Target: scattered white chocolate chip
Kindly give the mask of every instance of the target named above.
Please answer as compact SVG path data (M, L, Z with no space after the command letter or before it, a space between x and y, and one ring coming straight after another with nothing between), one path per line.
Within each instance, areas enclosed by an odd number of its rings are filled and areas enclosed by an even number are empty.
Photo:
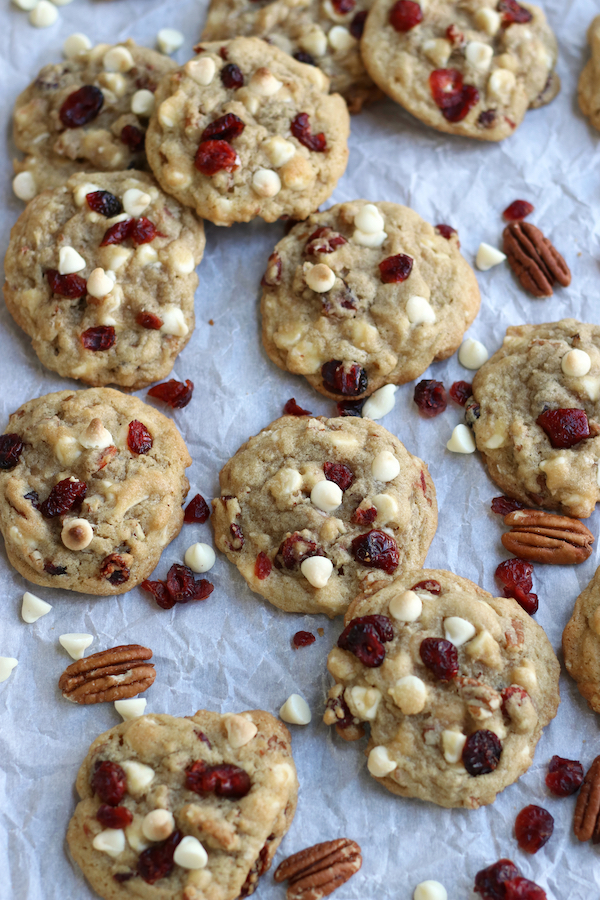
M208 56L202 56L198 59L194 59L185 64L184 68L186 73L195 81L202 86L206 86L210 84L214 77L216 69L214 60Z
M31 11L28 18L31 25L40 28L45 28L54 24L58 18L58 11L55 5L47 0L40 0L37 4Z
M489 98L500 102L504 104L508 104L516 84L516 77L514 73L505 68L498 68L492 72L488 81L487 88L487 93Z
M120 46L114 46L104 56L102 61L105 72L124 73L129 71L134 67L135 63L131 53L127 48Z
M331 268L325 264L317 264L308 270L305 277L308 287L315 292L322 293L329 291L334 285L336 277Z
M454 616L451 616L444 619L444 633L445 639L451 642L457 647L461 646L471 639L476 634L476 628L468 621L462 618Z
M24 621L29 624L36 622L40 618L50 612L53 606L29 592L25 592L23 596L21 614Z
M328 40L330 45L335 52L346 53L356 46L357 42L348 29L342 25L336 25L329 30L328 35Z
M370 248L378 248L384 243L387 237L387 234L384 230L372 233L366 232L359 229L355 229L352 238L355 243Z
M163 320L163 324L160 329L161 333L173 335L179 337L184 337L189 333L189 329L185 321L184 313L180 308L172 306L167 306L161 312L161 316Z
M142 795L155 778L155 772L151 767L133 760L127 760L119 763L126 773L127 779L127 791L133 795Z
M123 208L126 214L133 217L137 217L142 215L152 201L151 195L134 187L126 190L123 196Z
M92 43L88 37L82 33L75 33L66 38L63 44L63 53L66 58L73 59L92 48Z
M33 175L28 171L24 171L14 176L12 183L13 190L16 196L21 200L28 202L36 196L37 192L37 186Z
M446 890L442 884L433 880L428 880L418 884L413 895L413 900L447 900L448 896Z
M327 51L327 37L321 28L317 27L298 39L299 46L315 58L323 57Z
M74 1L72 0L52 0L53 3L57 6L64 6L69 4Z
M115 711L121 716L124 721L129 721L140 717L144 714L147 703L145 698L136 697L114 701Z
M312 717L310 709L306 701L300 695L293 693L280 708L279 715L284 722L291 724L306 725L310 723Z
M205 543L197 542L190 546L185 553L184 560L185 564L195 573L204 573L210 570L214 566L216 558L215 553L212 547Z
M18 661L16 658L4 657L0 657L0 683L6 681L9 677L13 669L18 665Z
M331 513L340 506L343 500L343 492L339 486L332 481L326 480L321 480L316 483L312 489L310 498L312 503L319 509L327 513Z
M314 556L304 560L301 564L300 568L302 573L308 582L314 587L318 589L325 587L333 571L333 563L325 557Z
M394 497L387 493L384 493L373 496L372 502L377 511L377 523L383 526L389 522L394 522L398 520L398 516L400 511L398 503Z
M105 829L95 836L92 843L93 848L106 854L113 858L117 858L125 849L126 845L126 840L124 830L120 829Z
M475 438L470 428L464 424L459 424L454 429L451 437L446 445L447 449L453 452L466 454L474 452L476 448Z
M256 93L262 96L272 96L278 92L284 84L274 76L269 69L262 67L254 72L249 82L249 87Z
M399 679L394 686L388 692L400 710L405 715L414 715L422 712L425 706L427 695L427 689L425 684L421 679L414 675L406 675Z
M423 297L415 295L410 297L406 305L406 313L410 323L415 325L420 324L432 324L436 322L436 314L427 299Z
M384 219L379 210L374 204L366 203L354 217L354 225L360 231L366 234L376 234L384 230L385 223Z
M175 864L185 869L192 870L202 869L206 867L208 860L207 852L199 840L195 836L187 835L180 841L175 850L173 857Z
M568 376L580 377L587 375L591 367L591 359L588 353L579 349L575 348L570 350L562 357L561 364L561 368L563 373Z
M171 812L165 809L154 809L144 817L142 825L142 832L145 838L150 841L155 842L166 840L172 833L175 828L175 821Z
M114 283L112 279L107 276L103 268L99 267L93 270L87 282L87 293L94 298L101 299L109 294L114 289Z
M226 717L225 724L228 740L233 749L237 749L248 744L256 735L258 731L257 726L249 719L242 715L231 715Z
M58 270L61 275L73 274L82 271L86 265L85 259L71 246L63 246L59 252L59 261Z
M466 742L466 736L459 731L453 730L444 730L442 733L442 745L444 757L448 763L454 764L460 762L463 748Z
M397 768L397 763L390 759L389 752L385 746L376 746L370 752L368 757L367 766L370 773L375 777L382 778L388 775Z
M59 636L59 642L62 646L75 661L83 658L84 652L93 642L93 635L82 633L68 633Z
M486 271L506 260L506 255L501 251L487 243L483 242L479 244L475 262L478 269L482 271Z
M263 168L259 168L254 173L252 179L252 186L254 191L260 196L267 198L275 196L281 189L281 180L278 174L274 170Z
M80 551L86 548L91 542L93 538L93 529L89 522L82 518L64 518L61 534L61 539L65 547L70 550L75 551Z
M287 162L293 158L296 153L296 147L289 141L279 135L275 135L268 139L262 144L262 148L273 165L278 168L282 166Z
M184 44L184 35L178 30L171 28L162 28L157 35L157 45L160 52L169 55L177 51Z
M105 428L100 419L96 417L91 420L85 430L80 436L78 442L84 449L105 449L114 443L111 433Z
M375 479L382 482L387 483L396 478L400 472L400 464L397 458L389 451L384 450L379 452L373 460L371 468L372 474Z
M24 11L29 11L33 9L37 4L40 0L13 0L14 4L20 9Z
M478 369L489 359L489 354L483 343L471 338L467 338L461 345L458 354L459 363L466 368L472 370Z
M392 617L399 621L410 622L416 621L421 615L423 606L422 601L418 594L412 590L407 590L402 593L393 597L389 605L389 610Z
M377 420L381 419L393 409L395 404L395 394L397 390L397 386L392 384L387 384L377 390L368 398L363 407L362 412L362 417Z
M496 11L486 7L482 7L477 10L474 17L477 27L491 37L495 35L499 31L501 24L501 15Z
M467 43L465 51L465 56L469 64L477 71L483 73L487 72L490 67L493 55L493 49L490 45L477 41L471 41Z

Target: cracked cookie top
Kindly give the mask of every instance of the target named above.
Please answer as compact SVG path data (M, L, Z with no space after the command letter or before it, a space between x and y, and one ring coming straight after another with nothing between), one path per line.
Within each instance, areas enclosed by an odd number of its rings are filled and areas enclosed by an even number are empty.
M588 117L594 128L600 131L600 16L596 16L592 21L589 27L587 36L591 51L591 57L586 64L579 79L578 92L579 106L584 115Z

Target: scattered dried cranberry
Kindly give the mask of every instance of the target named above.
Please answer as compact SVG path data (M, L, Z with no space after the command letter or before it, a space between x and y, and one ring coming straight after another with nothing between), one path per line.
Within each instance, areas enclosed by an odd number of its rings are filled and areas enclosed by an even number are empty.
M98 190L86 194L86 200L87 204L91 210L107 218L111 218L121 214L123 210L122 204L120 200L110 192L103 190Z
M397 32L404 33L409 31L421 22L423 18L423 15L420 4L411 0L396 0L390 11L389 18L390 23Z
M100 245L102 247L110 245L118 245L122 243L130 237L134 226L134 220L130 218L116 223L106 230Z
M70 510L77 504L79 504L86 497L87 486L85 482L66 478L59 482L52 488L48 497L40 506L40 511L45 518L52 518L61 515Z
M298 649L313 644L316 640L315 636L311 632L303 631L299 631L294 634L292 640L292 644L295 649Z
M292 121L290 127L292 135L303 145L313 152L324 152L327 147L325 133L312 134L308 114L304 113L299 113Z
M131 452L137 455L143 455L149 452L153 445L153 440L151 435L145 425L137 420L133 420L129 424L127 442L129 448Z
M414 400L422 416L429 418L434 417L444 412L447 407L447 400L446 391L442 383L434 380L423 380L416 385L414 392Z
M117 806L103 805L99 807L95 817L105 828L116 829L124 829L132 823L133 819L132 813L125 807Z
M473 85L464 85L461 71L454 69L439 69L433 71L429 77L429 84L434 101L446 119L452 122L458 122L465 118L469 111L479 101L479 93Z
M107 760L101 761L97 760L95 764L95 768L91 781L92 790L96 793L102 802L112 807L118 806L127 791L127 781L125 771L117 764Z
M160 330L164 321L154 314L141 311L137 316L136 321L138 325L149 330Z
M135 245L140 245L148 243L154 240L159 234L155 224L150 220L143 216L133 221L131 232L131 239Z
M181 409L188 405L191 400L194 387L193 382L186 379L185 383L173 379L153 387L148 391L148 396L158 399L166 403L173 409Z
M503 215L504 220L511 222L520 221L524 219L534 211L534 206L526 200L516 200L504 210Z
M385 649L383 644L393 639L393 629L390 621L387 617L375 615L356 618L349 623L340 636L337 643L338 647L354 654L364 666L374 668L381 666L385 657Z
M270 558L264 551L260 551L256 558L254 570L255 575L259 580L263 580L268 577L272 570L272 563Z
M373 523L377 516L378 512L375 506L367 507L359 507L355 511L353 518L354 523L367 526Z
M440 583L434 580L426 580L418 583L412 586L411 590L416 591L420 590L428 592L436 596L440 595L442 589Z
M474 892L481 895L484 900L505 900L505 892L504 883L507 881L519 876L519 871L511 860L504 858L477 873L475 877Z
M458 663L458 653L454 644L447 640L430 637L424 639L420 645L420 657L424 664L435 676L439 680L443 682L452 680L458 673L459 668Z
M313 413L302 408L296 403L295 398L289 399L284 406L283 411L285 415L302 416L309 416Z
M367 14L367 10L363 11L360 11L356 13L351 22L349 28L350 32L355 39L359 41L362 36L364 30Z
M226 140L209 140L201 143L198 148L195 158L194 164L197 170L203 174L209 176L214 175L220 171L225 170L230 172L239 166L239 159L236 152Z
M193 600L203 601L212 593L214 586L205 579L195 580L192 572L186 565L174 564L168 572L166 582L158 581L145 581L141 583L141 587L153 595L158 605L164 609L171 609L177 603L186 603Z
M489 730L481 729L469 735L463 748L462 761L468 773L474 777L491 773L497 768L502 751L502 745L497 735Z
M399 565L399 554L396 541L384 532L377 530L371 530L365 534L357 536L351 543L351 548L354 559L362 565L383 570L387 574L392 574Z
M127 146L131 153L137 153L143 151L145 144L145 132L134 125L128 124L123 127L120 136L121 141Z
M225 88L234 90L238 89L244 85L244 77L239 67L232 63L230 63L223 67L220 74L221 80Z
M50 561L45 561L44 566L44 571L52 576L58 576L63 575L67 573L67 568L63 566L58 566L54 564Z
M495 576L502 584L504 596L515 599L519 604L529 615L533 615L538 609L538 598L536 594L531 593L533 568L531 563L519 558L511 558L500 564L496 569Z
M316 61L312 55L305 51L299 51L293 54L293 58L302 63L309 65L316 66Z
M204 499L200 494L196 494L191 500L185 510L184 515L184 523L198 523L202 524L206 522L210 515L210 510L208 505Z
M280 547L278 552L282 557L284 566L288 569L294 569L298 566L306 559L313 556L320 556L324 555L322 550L312 541L304 537L300 533L296 532L287 537Z
M405 254L398 254L387 258L379 263L380 277L382 283L386 284L403 282L410 276L413 265L413 259L409 256Z
M520 5L514 0L498 0L497 10L503 14L503 25L509 25L514 23L521 24L529 22L532 18L531 12Z
M0 435L0 469L5 470L10 470L17 466L24 447L23 441L19 435L14 433Z
M337 401L337 411L338 415L343 417L347 416L356 417L361 417L362 413L362 409L366 401L364 400L350 401Z
M52 293L68 299L79 299L87 294L87 285L86 280L77 274L62 275L56 270L50 269L45 272Z
M213 793L218 796L230 799L240 799L247 795L251 787L251 781L247 772L238 766L227 764L209 766L204 761L196 761L186 771L185 786L197 794L208 793Z
M339 360L330 360L322 365L321 374L324 385L329 391L347 396L354 396L362 393L367 389L368 379L366 371L356 363L345 363Z
M113 326L96 326L88 329L82 333L81 338L82 343L85 349L95 352L108 350L115 344L116 338L116 333Z
M333 253L339 247L348 243L346 238L342 235L328 227L320 227L310 235L305 246L304 252L308 255L325 254Z
M59 117L63 125L67 128L81 127L96 118L102 108L104 101L104 95L98 87L91 85L85 85L68 95L59 110Z
M452 400L458 404L464 407L467 401L472 394L472 386L470 383L461 380L453 383L449 390L449 393Z
M324 462L323 469L326 480L333 482L344 492L354 483L354 474L350 468L343 464L338 463Z
M120 585L125 583L129 580L130 574L130 570L120 555L114 553L107 556L103 561L100 568L100 576L106 579L113 585Z
M525 508L524 506L520 501L502 496L492 498L491 508L494 513L504 516L514 511Z
M515 878L505 882L505 900L547 900L547 896L544 890L533 882L521 876Z
M137 873L146 883L151 884L169 875L174 866L173 856L176 848L182 838L181 832L175 830L165 841L153 845L140 854L137 865Z
M341 16L346 15L354 9L356 5L356 0L331 0L333 7L337 13Z
M548 811L541 807L532 804L521 810L515 819L515 833L519 847L527 853L534 854L545 845L553 833L554 825L554 819Z
M560 797L565 797L574 794L580 787L583 781L584 775L583 767L580 762L563 758L556 755L551 758L549 765L548 773L545 780L547 786L553 795Z
M236 115L231 112L216 119L205 128L200 141L205 142L215 140L221 142L223 141L229 143L233 140L241 135L245 127L245 123Z
M446 224L435 224L435 230L443 237L448 240L450 240L453 234L457 234L456 229Z
M142 589L152 594L158 606L163 609L171 609L176 604L171 598L164 582L158 580L154 581L146 580L139 585Z
M542 428L548 437L553 448L570 448L590 436L588 417L584 410L576 408L546 410L536 419L536 423Z

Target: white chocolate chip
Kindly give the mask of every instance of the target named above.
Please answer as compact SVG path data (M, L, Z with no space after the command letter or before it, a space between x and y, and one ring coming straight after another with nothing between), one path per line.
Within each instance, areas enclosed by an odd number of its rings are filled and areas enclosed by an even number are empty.
M126 190L123 196L123 208L126 214L133 217L139 217L145 211L152 201L151 196L147 193L136 188L131 188Z
M491 37L495 35L499 31L501 24L501 16L497 11L482 6L475 14L474 18L478 29L484 32Z
M494 638L492 634L484 628L484 629L465 646L465 652L472 658L480 661L493 668L497 668L497 663L501 660L498 642Z
M478 369L488 360L489 356L487 349L481 342L471 338L467 338L461 345L458 354L459 363L467 369L474 370Z
M311 494L311 502L319 509L327 513L331 513L340 506L343 500L343 493L340 487L332 481L322 480L316 483L312 489Z
M160 329L161 333L173 335L179 337L184 337L190 332L185 320L184 314L180 308L173 306L168 306L161 310L161 316L163 320L163 324Z
M4 657L0 657L0 683L6 681L9 677L13 669L18 665L18 661L16 658Z
M389 752L385 746L376 746L370 752L368 757L367 766L370 773L377 778L382 778L388 775L397 768L397 763L390 759Z
M114 289L114 283L111 278L107 276L103 268L99 267L93 270L87 282L87 293L94 298L101 299L108 295Z
M475 440L472 432L469 427L463 424L460 424L455 427L449 440L446 445L447 449L453 452L466 454L474 452L476 448Z
M254 173L252 179L252 186L254 191L261 197L270 198L278 194L281 189L281 181L279 176L274 170L263 168L259 168Z
M123 97L127 90L127 81L124 76L118 72L104 72L99 75L99 80L101 84L114 94L118 98Z
M467 45L465 51L465 56L470 65L477 71L481 73L485 73L489 70L493 56L493 49L490 45L477 41L470 41Z
M184 44L184 35L178 30L171 28L162 28L157 35L157 46L162 53L169 55L177 51Z
M146 243L138 247L135 253L135 259L138 264L143 267L148 265L152 265L156 263L158 259L157 251L148 243Z
M356 46L357 42L348 29L342 25L335 25L328 33L328 40L330 45L335 52L346 53Z
M447 63L452 51L452 46L449 41L442 38L438 38L425 41L422 48L425 55L436 67L442 67Z
M55 453L58 460L63 466L70 466L75 460L81 456L81 451L79 441L71 435L63 434L56 443L55 448Z
M368 398L363 407L362 412L362 417L375 420L379 420L393 410L395 403L395 394L397 390L397 386L392 384L387 384L377 390Z
M506 431L503 430L499 431L495 431L490 437L483 441L483 446L487 449L497 449L504 445L507 436Z
M175 828L175 821L171 812L165 809L154 809L144 817L142 825L142 833L147 840L154 842L163 841L171 835Z
M458 763L461 759L462 755L462 751L466 742L466 736L459 731L451 730L444 730L442 733L442 745L444 757L448 763L453 764Z
M75 33L66 38L63 45L63 53L66 58L73 59L92 48L92 43L88 37L82 33Z
M387 237L387 233L383 230L373 233L365 232L359 229L355 229L352 239L357 244L370 248L378 248L384 243Z
M384 450L377 454L373 460L371 468L372 474L375 479L382 482L387 483L396 478L400 472L400 464L397 458L389 451Z
M427 695L427 689L425 684L419 677L412 675L406 675L398 680L393 688L388 691L397 706L404 715L414 715L422 712L425 706Z
M208 56L202 56L198 59L194 59L185 64L184 68L187 74L197 83L203 86L209 85L212 81L214 77L216 69L214 60Z
M216 558L213 548L209 544L197 542L190 546L185 553L184 560L185 564L195 573L204 573L210 570L214 566Z
M283 85L267 68L261 67L254 72L249 82L249 87L253 91L261 96L270 97L277 93Z
M147 703L145 698L136 697L114 701L115 711L122 717L123 721L129 721L140 717L144 714Z
M103 67L106 72L119 73L124 73L130 71L135 65L132 55L127 48L120 46L114 46L104 56L102 61Z
M408 622L416 621L421 615L423 606L422 601L418 594L412 590L408 590L399 595L395 595L390 602L389 607L390 615L399 621Z
M359 718L366 720L373 721L376 717L378 708L382 698L382 694L377 688L371 687L354 686L350 690L346 692L345 697L353 713Z
M385 222L383 217L377 207L373 204L365 204L354 217L354 224L357 229L367 234L375 234L384 230Z
M111 434L104 426L99 418L93 418L88 425L83 433L80 435L78 443L86 449L105 449L110 446L115 445Z
M24 593L22 603L21 614L24 621L29 624L36 622L40 618L50 612L53 606L29 592Z
M561 364L561 368L563 373L568 376L580 377L587 375L591 367L591 359L588 353L579 349L575 348L570 350L562 357Z
M293 158L296 153L296 148L293 143L288 141L279 135L275 135L267 140L262 144L262 148L271 162L277 169Z
M40 0L13 0L14 4L20 9L24 11L29 11L33 9L37 4Z
M59 642L62 646L75 661L83 658L84 652L93 642L93 635L82 633L68 633L59 636Z
M199 840L195 837L190 835L185 835L176 848L173 857L175 864L187 870L197 870L206 868L208 860L207 852Z
M31 11L28 18L31 25L40 28L45 28L54 24L58 18L58 11L54 5L47 0L40 0L37 4Z
M460 617L452 616L444 619L444 635L446 640L451 642L457 647L461 646L471 639L476 634L476 628L468 621Z
M331 290L335 282L336 278L335 274L330 267L325 264L318 264L309 269L306 275L306 282L309 288L318 293L323 293Z
M86 266L86 261L72 246L63 246L59 252L59 261L58 270L61 275L73 274L82 271Z
M436 322L436 314L427 299L423 297L415 295L410 297L406 305L406 313L410 323L415 325L420 324L432 324Z
M151 767L133 760L119 762L121 766L124 770L127 777L127 791L134 796L143 794L155 778L155 772Z
M293 693L280 708L279 715L282 720L289 724L306 725L310 723L312 717L310 709L306 701L300 695Z
M322 29L317 27L306 34L301 36L298 41L299 46L308 53L315 58L323 57L327 51L327 38Z
M257 726L249 719L243 715L231 715L226 717L225 724L228 740L233 749L237 749L248 744L256 735L258 731Z
M27 203L37 195L37 186L33 175L28 171L23 171L15 176L12 182L13 191L17 197Z
M506 260L506 255L502 252L489 244L482 242L479 246L475 261L478 269L482 271L486 271Z
M61 539L65 547L70 550L75 551L80 551L85 549L91 542L93 538L93 530L88 521L82 518L64 518L61 534Z
M69 4L74 1L72 0L52 0L53 3L57 6L64 6Z
M115 859L125 850L126 844L125 832L121 829L105 829L95 836L92 843L93 848L106 854Z
M318 589L325 587L333 571L333 565L331 561L325 557L315 556L306 559L302 562L300 568L303 575L312 586Z
M413 895L413 900L447 900L448 896L446 890L442 884L433 880L428 880L418 884Z
M399 507L398 503L394 497L386 493L382 493L373 497L372 502L377 511L377 524L384 525L388 523L397 521L399 513Z
M516 84L516 77L514 73L504 68L497 68L490 76L487 87L487 93L490 98L506 105L509 103L513 91Z
M174 270L179 274L187 275L192 273L196 267L196 264L193 253L185 247L181 247L177 248L174 248L171 254L171 260Z

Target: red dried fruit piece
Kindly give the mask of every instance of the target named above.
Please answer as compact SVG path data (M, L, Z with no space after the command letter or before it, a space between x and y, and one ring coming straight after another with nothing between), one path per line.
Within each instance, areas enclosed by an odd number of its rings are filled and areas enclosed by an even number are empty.
M185 786L197 794L208 793L213 793L218 796L230 799L240 799L247 795L251 787L251 781L247 772L238 766L227 764L209 766L202 761L196 761L186 771Z
M356 363L343 362L339 360L330 360L322 365L321 374L325 388L334 393L339 393L346 396L354 396L362 393L367 389L368 379L366 371Z
M554 827L554 819L548 811L541 807L531 804L520 811L515 820L515 833L519 847L527 853L534 854L545 845L552 835Z
M259 580L263 580L269 576L272 570L272 563L270 558L264 551L260 551L255 561L254 574Z
M455 105L442 109L442 114L446 120L455 123L461 121L467 116L469 112L479 101L479 92L473 85L464 85L461 94L459 102Z
M514 200L504 211L502 215L505 220L511 222L520 221L524 219L534 211L534 206L526 200Z
M100 572L100 576L106 578L112 585L120 585L125 583L130 577L130 570L121 556L115 553L106 556L101 565Z
M239 67L232 63L230 63L223 67L220 74L221 80L225 88L234 90L238 89L244 85L244 77Z
M361 11L356 13L351 22L349 28L350 32L355 39L359 41L362 36L366 21L367 11Z
M82 343L85 349L95 352L108 350L115 344L116 338L116 333L113 326L96 326L88 329L82 333L81 338Z
M490 773L497 768L502 751L502 743L496 734L483 728L468 736L462 752L462 760L466 770L471 776L476 777Z
M544 890L533 882L521 876L519 876L514 879L505 882L505 892L504 896L505 900L547 900L547 896Z
M101 805L96 814L96 818L105 828L116 829L124 829L132 823L133 819L132 813L125 807L119 806L115 807L108 805Z
M0 469L5 470L9 470L15 468L19 461L24 448L24 444L20 436L16 433L0 434Z
M510 685L509 687L505 688L501 691L502 704L501 708L504 715L511 719L511 710L513 710L517 707L521 706L524 701L529 699L529 695L525 689L516 685ZM516 703L510 703L514 699Z
M292 398L286 402L284 406L283 411L285 415L302 416L309 416L313 413L302 408L296 403L295 398Z
M390 11L389 18L389 22L396 31L402 33L408 32L422 21L423 15L420 4L411 0L396 0Z
M396 541L384 532L377 530L372 530L367 533L354 538L351 544L351 549L354 559L362 565L383 570L387 575L395 571L399 563L399 554Z
M38 493L35 491L31 491L24 495L24 499L28 499L31 503L34 508L39 511L41 506ZM1 461L1 455L0 458L0 468L2 468Z
M293 54L293 58L302 63L315 66L316 62L312 55L305 51L299 51ZM252 2L256 2L256 0L252 0Z
M52 293L68 299L79 299L87 294L87 285L86 280L77 274L62 275L56 270L50 269L45 272Z
M414 392L414 400L422 416L429 418L434 417L444 412L447 407L447 400L446 391L442 383L434 380L423 380L416 385Z
M186 566L178 564L174 564L170 569L167 575L166 587L171 599L176 603L186 603L192 600L204 600L212 593L214 586L204 579L199 580L195 580L192 571Z
M140 585L141 588L152 594L158 606L163 609L170 609L174 607L175 602L171 597L164 582L157 580L156 581L144 580Z
M338 463L324 462L323 469L326 480L333 482L344 492L351 486L354 481L354 474L350 468L343 464Z
M233 544L230 544L231 549L238 551L242 549L245 541L242 529L237 523L231 523L230 526L230 532L233 538Z
M193 382L186 379L185 383L172 379L167 382L152 387L148 392L148 396L158 399L166 403L173 409L181 409L188 405L191 400L194 387Z
M494 513L504 516L514 511L525 508L524 506L520 501L505 497L506 496L500 496L492 499L491 508Z
M456 229L446 224L438 224L434 226L436 231L443 237L448 240L450 240L453 234L457 234Z
M475 877L474 892L481 895L484 900L505 900L505 882L515 878L519 876L519 871L511 860L504 858L477 873Z
M97 760L95 766L91 781L92 790L96 793L102 802L112 807L118 806L127 791L127 782L126 775L122 767L115 763L107 760L101 761Z
M383 644L393 638L393 631L390 620L383 616L367 616L354 619L345 627L337 642L337 646L354 654L364 666L374 668L381 666L385 657L385 648Z
M232 113L229 113L216 119L205 128L201 138L202 143L214 140L229 143L236 138L239 137L244 130L245 124L238 116Z
M370 525L376 519L378 512L376 507L368 507L364 508L358 507L355 511L353 518L353 522L360 525Z
M169 875L174 866L173 856L176 848L182 838L182 834L176 830L165 841L151 846L140 854L137 865L137 873L146 883L151 884Z
M104 103L104 96L101 90L93 85L85 85L67 96L60 108L59 117L63 125L69 129L84 126L97 117Z
M518 24L523 24L532 20L532 13L523 7L515 0L500 0L496 8L503 16L503 25Z
M486 128L492 127L495 122L496 118L496 111L492 109L484 110L480 113L477 121L479 126Z
M122 243L131 236L134 225L134 219L129 219L116 223L105 231L100 247L111 245L118 245Z
M346 728L356 723L351 712L344 699L343 695L336 698L329 698L326 703L326 708L332 710L336 717L335 723L336 727ZM342 716L337 715L338 711L343 712Z
M362 417L362 409L366 400L353 401L337 401L337 411L339 416L346 417L344 416L358 417Z
M292 640L292 644L295 649L298 649L313 644L316 640L315 636L311 632L303 631L299 631L294 634Z
M287 569L294 569L302 563L306 559L313 556L320 556L324 555L322 550L314 542L307 539L297 532L287 537L280 547L278 553L283 557L283 563Z
M449 394L452 400L458 404L464 407L467 401L472 394L472 386L470 383L461 380L453 383L449 390Z
M153 313L149 313L141 311L136 317L137 324L144 328L151 330L160 330L163 324L163 320Z
M554 796L565 797L574 794L580 787L584 778L584 769L580 762L560 757L556 755L551 758L547 775L545 781L548 788Z
M121 201L114 195L108 191L102 190L98 190L86 194L86 201L89 208L93 211L107 218L111 218L121 214L123 210Z
M464 42L464 34L460 30L454 22L447 27L446 32L446 36L449 41L455 46L461 46Z
M327 147L326 138L324 133L312 134L308 114L299 112L290 124L290 130L293 136L304 146L314 152L324 152Z
M142 455L149 452L153 445L153 440L152 436L144 424L136 420L129 422L127 442L129 448L131 452L137 455Z
M386 284L403 282L410 276L413 265L413 259L409 256L405 254L398 254L387 258L379 263L380 276L382 283Z
M128 872L118 872L113 875L113 879L118 883L123 883L129 880L134 877L135 873L130 871Z
M230 172L239 166L239 159L236 152L227 141L221 140L207 140L199 145L195 158L194 164L197 170L206 176L210 176L214 175L220 171L225 170Z
M121 141L127 146L131 153L137 153L143 151L145 144L145 132L133 125L129 124L123 127L120 136Z
M57 483L51 490L49 495L45 501L40 505L40 511L45 518L52 518L61 515L70 510L77 504L78 504L86 497L87 486L85 482L66 478Z
M420 657L424 664L435 676L439 681L444 682L450 681L457 675L459 670L458 661L458 653L454 644L447 640L430 637L424 639L420 645Z
M519 558L511 558L500 564L496 569L495 576L502 584L504 596L515 599L519 604L529 615L533 615L538 609L538 596L531 592L532 584L533 564Z
M356 0L331 0L332 5L336 12L341 16L345 15L352 11L356 4Z
M131 239L135 245L140 245L148 243L154 240L160 234L152 221L143 216L133 221L133 225L131 231Z
M426 591L436 596L440 596L442 589L440 583L434 580L424 580L414 585L410 590L416 591L421 590Z
M198 523L202 524L206 522L210 515L210 510L208 504L200 494L196 494L191 500L185 510L184 515L184 523Z
M338 247L348 243L346 238L329 227L321 227L311 234L306 243L304 252L308 255L325 254L329 254L335 251Z
M479 101L479 93L473 85L464 85L461 71L454 69L439 69L433 71L429 77L429 84L434 101L446 119L452 122L458 122L465 118L469 111Z
M50 561L46 561L44 565L44 571L53 576L58 576L63 575L67 573L67 568L63 566L57 566Z
M536 419L536 423L542 428L548 437L553 448L559 449L570 448L585 439L590 437L589 422L585 410L574 408L560 409L546 410Z

